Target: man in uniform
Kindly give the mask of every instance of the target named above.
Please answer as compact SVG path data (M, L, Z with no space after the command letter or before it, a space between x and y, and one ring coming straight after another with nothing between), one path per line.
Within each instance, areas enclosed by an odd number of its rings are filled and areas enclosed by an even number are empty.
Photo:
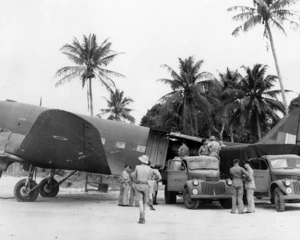
M246 161L244 164L245 167L249 175L245 182L245 186L247 197L248 206L247 207L247 212L245 213L251 213L255 212L254 194L254 191L256 187L255 185L254 178L254 174L253 170L250 166L250 161Z
M178 149L178 155L181 159L182 158L186 156L189 156L189 149L186 145L184 141L182 141L182 143L180 147Z
M148 200L149 192L148 180L154 175L152 174L156 175L155 171L148 166L149 161L147 155L143 155L138 158L140 160L141 164L141 165L136 166L135 170L132 174L132 175L136 180L136 198L139 202L139 206L140 216L138 223L143 224L145 224L145 207Z
M243 201L243 183L242 178L243 180L243 174L247 177L249 177L249 175L247 171L241 167L239 165L240 160L238 159L234 159L233 162L234 166L231 168L230 169L230 173L232 177L232 188L233 192L232 199L232 208L231 213L233 213L233 215L236 211L236 203L238 203L238 210L239 214L243 214L244 213L243 210L244 206Z
M217 142L215 136L210 136L209 141L210 139L210 143L208 144L210 151L210 156L213 156L219 158L219 155L221 148L220 144Z
M154 206L153 208L154 200L153 202L155 196L155 203L157 204L156 200L157 200L158 183L162 178L161 179L161 175L158 170L153 167L152 168L150 163L150 165L151 169L153 170L153 174L152 175L148 181L149 189L149 202L150 210L155 210ZM155 175L154 173L155 171Z

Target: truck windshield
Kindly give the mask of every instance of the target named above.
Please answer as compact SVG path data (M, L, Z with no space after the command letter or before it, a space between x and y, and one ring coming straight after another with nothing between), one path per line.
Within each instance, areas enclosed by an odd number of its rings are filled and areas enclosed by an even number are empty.
M300 159L292 158L283 158L279 159L274 159L270 161L271 163L272 168L276 169L287 168L300 168Z
M196 160L190 161L189 160L188 165L191 170L198 169L209 169L218 170L219 168L219 164L218 160L214 161L210 160L203 159L199 160Z

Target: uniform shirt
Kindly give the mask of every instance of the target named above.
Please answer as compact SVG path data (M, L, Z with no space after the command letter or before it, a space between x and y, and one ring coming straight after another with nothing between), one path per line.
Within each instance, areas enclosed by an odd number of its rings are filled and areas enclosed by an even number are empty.
M151 177L150 176L150 180L148 180L148 185L151 187L153 187L155 183L156 182L161 180L162 179L161 175L157 169L152 169L153 171L153 173Z
M210 149L208 145L203 145L199 148L198 153L200 155L204 155L209 156L210 152Z
M248 167L247 171L249 175L248 179L246 179L245 184L245 188L248 189L254 189L256 188L254 178L254 173L252 168L250 167Z
M178 152L178 156L181 157L189 156L189 148L184 144L183 144L179 147Z
M209 144L210 152L212 153L216 153L218 156L221 149L220 144L216 141L211 141Z
M129 183L130 181L130 177L127 171L125 169L122 173L122 183Z
M159 175L153 170L155 169L151 169L150 166L146 165L138 165L135 170L132 174L133 178L135 178L137 181L138 182L148 183L148 179L149 181L155 174L159 179Z
M232 186L237 187L241 187L243 186L242 177L243 179L243 174L247 176L248 177L249 175L247 171L243 168L239 166L232 166L234 167L230 168L230 173L233 179L233 181Z

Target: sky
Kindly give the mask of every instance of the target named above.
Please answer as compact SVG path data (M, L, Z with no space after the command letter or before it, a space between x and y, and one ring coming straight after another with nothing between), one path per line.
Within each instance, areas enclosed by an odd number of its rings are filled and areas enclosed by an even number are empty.
M226 11L229 7L239 5L251 6L252 0L190 0L186 1L174 0L40 0L2 0L0 6L0 100L10 99L20 102L38 105L42 96L42 106L88 115L86 89L82 89L79 79L75 79L71 82L57 88L53 85L60 79L54 77L58 68L74 65L60 50L63 45L72 42L75 36L81 43L83 35L96 34L99 44L108 38L112 43L112 50L122 53L107 68L125 75L125 78L114 78L117 88L124 91L125 95L135 101L129 106L135 110L131 113L136 119L138 125L142 117L163 96L172 90L157 79L169 77L168 72L160 66L165 63L178 71L178 57L183 59L193 56L196 61L205 60L201 71L209 71L217 77L220 72L225 72L227 66L234 71L242 66L252 66L257 63L269 65L268 74L276 74L275 67L271 50L263 36L263 26L258 27L237 37L232 37L231 32L241 23L231 20L234 13ZM288 36L285 36L275 29L273 31L276 48L285 88L295 91L287 95L289 101L298 95L300 91L300 82L298 72L300 68L300 31L292 31L289 26L285 26ZM93 86L94 104L94 111L96 115L101 108L107 107L104 97L108 97L107 90L97 81ZM292 9L300 12L300 4L296 4Z

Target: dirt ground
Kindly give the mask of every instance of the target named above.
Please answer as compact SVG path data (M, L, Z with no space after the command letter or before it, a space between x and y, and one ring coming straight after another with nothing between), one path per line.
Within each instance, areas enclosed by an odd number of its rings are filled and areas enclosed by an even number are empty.
M13 197L14 184L20 179L13 177L1 177L0 182L0 240L53 240L57 239L68 240L117 239L143 240L176 239L226 239L230 240L237 239L247 240L252 238L257 240L264 239L299 239L300 204L289 204L284 213L277 213L271 205L266 201L261 200L256 203L256 212L252 214L230 214L229 210L222 209L218 203L202 205L197 210L189 210L184 207L182 200L178 198L179 203L175 205L164 205L163 200L163 186L159 193L159 203L156 207L156 211L146 210L146 225L137 224L138 218L138 208L132 207L121 207L117 206L118 191L112 191L106 194L95 192L84 193L82 189L62 189L56 198L44 198L38 197L37 201L32 203L17 202Z

